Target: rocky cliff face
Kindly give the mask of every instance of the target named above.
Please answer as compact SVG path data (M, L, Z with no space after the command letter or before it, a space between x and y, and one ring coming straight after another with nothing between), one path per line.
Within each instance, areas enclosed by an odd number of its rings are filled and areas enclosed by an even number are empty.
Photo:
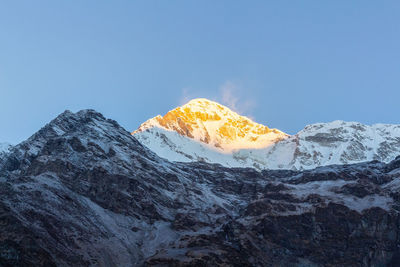
M26 141L12 148L0 161L0 265L5 266L212 266L398 266L400 259L400 157L388 164L376 161L362 164L324 167L301 172L284 170L259 172L249 168L225 168L220 165L203 163L172 163L159 157L143 146L132 136L115 122L90 109L75 113L66 111Z
M297 134L289 136L280 131L253 122L249 119L240 115L217 103L203 99L196 99L167 113L164 117L158 116L144 123L133 135L144 145L159 155L172 161L190 162L201 161L212 163L218 163L228 167L252 167L260 170L267 169L286 169L299 170L308 169L335 164L349 164L377 160L387 163L400 154L400 125L392 125L376 124L370 126L355 122L336 121L328 123L319 123L307 126Z

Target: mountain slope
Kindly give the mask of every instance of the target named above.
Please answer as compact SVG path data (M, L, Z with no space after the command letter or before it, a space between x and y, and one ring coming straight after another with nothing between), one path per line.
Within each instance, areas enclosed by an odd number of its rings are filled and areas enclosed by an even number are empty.
M235 266L327 266L396 266L400 257L400 213L400 157L388 164L373 162L354 165L325 167L302 172L282 170L257 172L253 169L231 169L207 163L172 163L159 157L143 146L117 123L92 110L85 110L77 113L65 112L24 142L12 148L0 162L0 265L5 266Z
M252 167L260 170L265 169L293 169L298 170L307 169L334 164L348 164L374 160L389 162L400 154L400 125L390 125L378 124L370 126L354 122L335 121L330 123L320 123L307 126L297 134L290 136L278 130L271 130L267 127L256 123L231 111L227 108L214 102L202 99L196 99L183 106L168 112L164 117L158 116L142 124L137 131L132 133L140 142L162 157L175 161L189 162L194 161L203 161L211 163L218 163L228 167ZM231 133L224 136L225 132Z

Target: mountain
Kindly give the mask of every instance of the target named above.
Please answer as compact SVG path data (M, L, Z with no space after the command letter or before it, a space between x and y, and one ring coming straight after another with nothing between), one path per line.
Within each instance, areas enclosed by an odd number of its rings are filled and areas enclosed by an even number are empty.
M400 157L386 164L376 161L350 165L328 166L306 171L272 170L257 171L252 168L226 168L220 165L201 162L175 163L161 158L145 147L117 123L92 110L85 110L75 113L67 111L60 115L27 140L11 148L0 161L0 266L397 266L400 262Z
M200 161L212 163L218 163L228 167L252 167L260 170L265 169L291 169L295 170L312 169L319 166L325 166L333 164L349 164L375 160L389 162L400 154L400 125L375 124L370 126L355 122L336 121L328 123L319 123L307 126L295 135L288 135L280 131L254 122L248 118L244 117L217 103L204 99L194 99L187 104L170 111L163 117L157 116L142 124L137 130L132 133L141 143L162 157L175 161L187 162Z
M219 149L225 152L229 152L240 149L259 148L263 148L284 139L288 137L288 135L276 129L270 129L266 126L254 122L250 119L234 112L228 108L215 102L201 98L192 100L183 106L170 111L163 117L157 116L142 124L133 134L139 134L155 127L179 133L180 135L208 145L216 149Z

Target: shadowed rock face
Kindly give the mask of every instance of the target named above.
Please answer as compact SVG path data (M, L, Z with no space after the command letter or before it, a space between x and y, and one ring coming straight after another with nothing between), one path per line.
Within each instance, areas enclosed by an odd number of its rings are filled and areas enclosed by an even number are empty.
M268 171L258 172L253 169L231 169L204 163L172 163L160 158L145 148L133 137L115 122L90 109L75 113L66 111L27 140L0 157L0 266L190 266L399 266L400 260L400 157L388 164L373 162L354 165L330 166L302 172L288 171Z

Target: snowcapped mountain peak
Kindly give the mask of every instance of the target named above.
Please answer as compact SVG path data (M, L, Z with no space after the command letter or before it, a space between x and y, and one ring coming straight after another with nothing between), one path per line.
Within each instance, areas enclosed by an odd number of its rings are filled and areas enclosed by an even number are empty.
M324 123L317 123L309 125L296 134L290 136L278 130L269 128L235 112L216 102L201 98L191 100L186 104L170 111L163 116L158 115L142 124L139 129L132 133L137 140L157 154L172 161L202 161L221 164L230 167L252 167L260 170L265 169L295 169L300 170L335 164L348 164L376 160L388 163L400 154L400 125L381 124L367 125L357 122L348 122L340 120Z
M240 149L253 149L264 148L288 137L288 135L276 129L271 129L264 125L254 122L249 118L242 116L228 108L216 102L202 98L190 100L187 104L173 109L163 116L158 115L142 124L133 134L136 135L146 131L150 131L154 128L159 128L169 131L174 131L181 135L195 140L213 148L228 153Z

